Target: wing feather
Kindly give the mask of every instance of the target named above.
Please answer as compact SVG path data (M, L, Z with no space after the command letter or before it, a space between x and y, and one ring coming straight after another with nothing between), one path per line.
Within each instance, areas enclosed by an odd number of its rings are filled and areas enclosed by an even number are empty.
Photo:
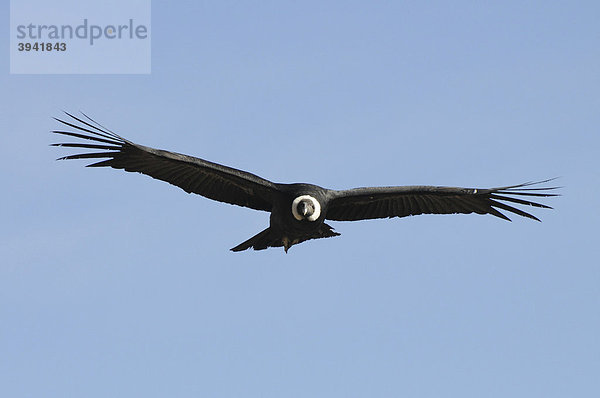
M93 142L51 144L68 148L80 148L94 150L91 152L67 155L58 160L81 159L105 159L88 165L90 167L110 167L131 172L138 172L177 186L189 193L195 193L217 201L243 206L258 210L271 211L273 199L277 191L276 184L253 174L194 157L139 145L123 138L99 124L84 114L86 120L65 112L70 120L54 119L76 131L53 130L53 133Z
M552 179L536 182L529 182L517 185L486 189L480 189L453 187L423 186L385 187L359 188L340 191L332 191L332 197L328 205L326 219L340 221L350 221L381 218L402 217L423 214L467 214L471 213L484 214L490 214L510 221L510 219L499 210L540 221L536 216L506 203L551 209L551 207L529 199L559 196L552 192L560 187L530 187L534 185L548 183Z

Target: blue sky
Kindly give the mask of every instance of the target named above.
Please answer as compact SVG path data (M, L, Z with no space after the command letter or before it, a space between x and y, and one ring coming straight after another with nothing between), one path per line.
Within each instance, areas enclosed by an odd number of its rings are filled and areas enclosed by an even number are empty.
M600 62L598 2L498 2L493 6L472 2L209 2L152 3L152 73L148 75L10 75L8 55L3 64L0 128L3 133L0 259L0 389L6 397L207 396L230 397L442 397L591 397L600 394L600 278L598 241L600 178ZM281 249L233 254L228 250L266 227L268 214L209 201L148 177L110 169L86 169L83 162L55 162L65 151L47 145L60 139L49 134L62 110L85 112L123 136L141 144L185 153L250 171L277 182L309 182L336 189L359 186L419 184L488 187L561 176L562 197L546 200L555 210L533 209L543 223L517 218L511 223L488 216L423 216L401 219L331 224L343 236L295 245L287 255ZM9 53L7 36L0 50Z

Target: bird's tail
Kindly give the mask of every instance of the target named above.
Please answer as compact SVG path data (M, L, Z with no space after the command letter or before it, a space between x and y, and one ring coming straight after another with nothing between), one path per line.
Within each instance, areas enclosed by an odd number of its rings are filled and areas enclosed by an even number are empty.
M276 239L274 239L273 235L270 228L267 228L244 242L229 250L236 252L242 251L251 248L251 247L255 250L262 250L267 248L271 246L277 246L281 246L281 242L277 245Z
M301 243L307 240L339 236L340 234L334 231L333 228L326 224L322 224L319 229L308 234L290 237L284 236L280 233L278 233L270 228L266 229L230 250L236 252L242 251L251 248L255 250L261 250L266 249L269 247L284 247L286 254L290 247L296 244Z

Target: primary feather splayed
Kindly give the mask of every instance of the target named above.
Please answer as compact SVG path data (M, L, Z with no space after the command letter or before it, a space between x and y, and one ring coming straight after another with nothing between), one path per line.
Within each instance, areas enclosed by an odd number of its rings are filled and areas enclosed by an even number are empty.
M58 159L99 159L87 167L110 167L131 172L138 172L177 186L189 193L195 193L214 200L258 210L270 212L270 227L230 250L238 252L251 248L257 250L283 246L286 252L293 245L312 239L340 236L324 220L345 221L399 217L423 214L489 214L511 221L502 211L540 221L536 216L513 206L520 205L551 209L549 206L533 201L537 198L559 196L553 192L557 187L536 187L552 179L496 188L481 189L453 187L422 186L368 187L345 190L332 190L305 183L285 184L275 183L250 173L190 156L148 147L134 143L116 134L85 115L81 118L65 112L70 121L54 118L74 131L54 130L55 133L92 142L51 144L55 146L88 149L92 152L64 156Z

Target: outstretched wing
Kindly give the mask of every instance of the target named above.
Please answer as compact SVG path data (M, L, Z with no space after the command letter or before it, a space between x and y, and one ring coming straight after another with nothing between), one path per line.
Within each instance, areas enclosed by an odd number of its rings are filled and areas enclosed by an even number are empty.
M552 208L530 200L530 198L559 196L550 192L559 187L538 188L531 188L532 185L547 183L552 180L546 180L510 186L486 189L481 189L450 187L424 186L384 187L361 188L339 191L332 191L332 198L329 203L326 216L327 219L339 221L351 221L368 219L402 217L423 214L448 214L463 213L490 214L511 221L508 217L497 209L502 210L539 221L535 216L510 205L504 202L541 208Z
M90 149L94 151L66 156L58 159L105 159L87 166L89 167L111 167L131 172L138 172L177 186L189 193L195 193L214 200L246 207L258 210L271 211L273 198L277 190L274 183L250 173L214 163L194 157L139 145L125 139L105 128L84 114L86 121L65 112L73 121L54 119L76 131L55 130L54 133L91 141L91 142L51 144L55 146Z

